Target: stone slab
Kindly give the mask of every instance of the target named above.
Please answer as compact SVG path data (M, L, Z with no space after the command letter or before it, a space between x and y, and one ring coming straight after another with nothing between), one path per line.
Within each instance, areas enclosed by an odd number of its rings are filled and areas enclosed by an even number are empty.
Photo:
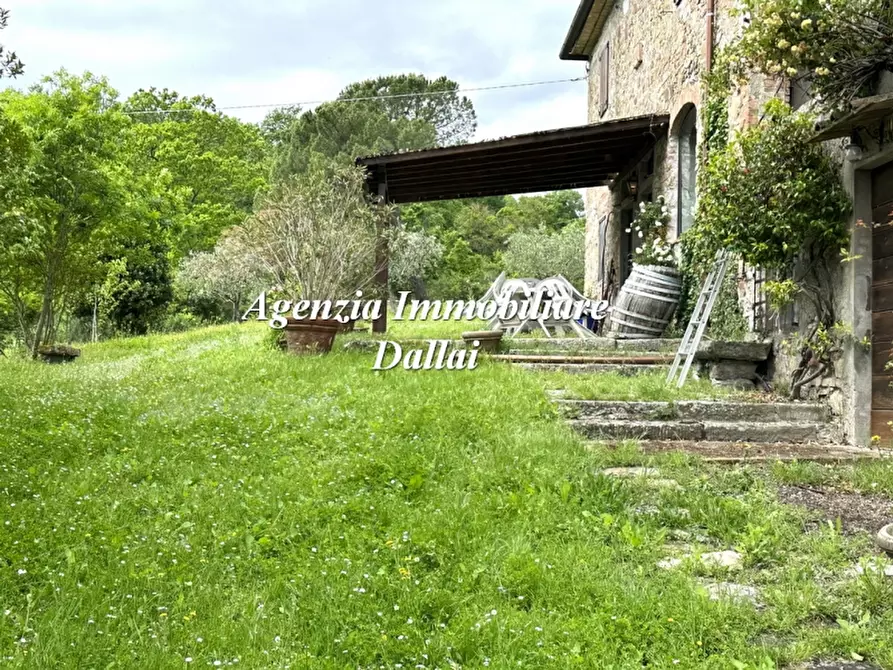
M770 403L719 401L681 401L677 402L643 401L577 400L565 397L555 399L559 410L569 416L584 418L667 420L712 421L751 421L765 423L784 421L823 423L827 418L826 406L814 403Z
M631 376L639 374L657 372L666 373L670 366L662 365L583 364L541 363L517 363L518 367L529 371L544 372L564 372L570 374L603 374L607 373L625 376Z
M750 361L726 360L721 360L710 365L709 378L713 381L730 381L743 380L749 382L755 380L757 363Z
M751 342L738 342L708 341L701 344L696 355L698 360L729 360L761 362L767 360L772 348L771 343Z
M763 443L786 442L798 443L816 441L820 439L819 425L806 423L782 422L767 423L759 422L712 422L703 423L703 439L708 441L729 442L759 442Z

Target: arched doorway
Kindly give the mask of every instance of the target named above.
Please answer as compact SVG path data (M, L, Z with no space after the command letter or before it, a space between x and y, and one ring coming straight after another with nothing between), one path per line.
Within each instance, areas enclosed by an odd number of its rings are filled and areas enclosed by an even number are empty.
M678 125L679 130L677 135L678 149L678 168L677 231L680 235L686 231L693 225L697 198L697 137L698 133L697 124L697 108L693 105L688 105L679 112L681 120Z

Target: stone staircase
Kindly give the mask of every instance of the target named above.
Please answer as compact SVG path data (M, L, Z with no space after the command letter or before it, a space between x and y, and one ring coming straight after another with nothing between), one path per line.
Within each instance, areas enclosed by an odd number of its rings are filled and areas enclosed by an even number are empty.
M510 348L506 354L493 356L494 360L509 362L527 370L551 372L558 371L574 374L615 373L625 375L668 370L681 340L676 339L618 340L607 338L597 338L589 340L524 338L503 342Z
M641 402L572 400L553 393L553 400L573 428L592 441L613 444L627 440L636 440L645 453L680 451L701 456L707 461L734 462L754 460L796 460L832 461L879 457L879 451L836 444L827 409L823 405L810 403L707 401Z

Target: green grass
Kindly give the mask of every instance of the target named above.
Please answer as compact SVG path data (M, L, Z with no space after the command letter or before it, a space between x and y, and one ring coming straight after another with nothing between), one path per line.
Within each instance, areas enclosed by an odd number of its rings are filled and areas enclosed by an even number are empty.
M363 322L360 326L368 329L364 332L352 334L346 339L384 339L397 340L420 339L461 339L462 332L482 330L489 330L486 322L477 320L471 321L444 320L446 321L424 320L411 321L407 320L395 321L391 313L388 322L388 332L384 334L375 334L371 332L371 324Z
M262 327L235 326L89 345L74 365L54 366L0 358L0 657L9 667L138 668L213 667L235 663L244 668L656 667L759 668L820 655L848 658L854 653L893 668L893 587L876 577L845 578L841 570L869 551L867 538L844 539L832 529L804 534L799 513L776 502L772 473L750 468L708 469L685 457L638 458L681 482L681 490L659 489L596 475L597 469L637 457L632 446L618 452L589 449L564 425L544 396L545 379L505 365L484 363L476 372L371 372L372 355L340 352L324 357L295 358L261 347ZM745 553L746 567L735 579L763 587L767 609L710 601L696 585L697 567L668 572L655 568L666 534L673 529L702 532Z

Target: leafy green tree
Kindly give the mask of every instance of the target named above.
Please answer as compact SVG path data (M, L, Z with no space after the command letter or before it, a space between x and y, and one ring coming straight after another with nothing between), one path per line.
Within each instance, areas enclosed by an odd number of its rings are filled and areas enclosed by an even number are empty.
M515 233L509 239L507 251L504 255L504 262L507 273L514 277L544 278L560 274L578 288L582 288L585 275L585 226L581 223L573 223L556 232L551 232L544 229L536 231Z
M498 217L509 234L524 231L532 231L544 228L550 231L557 231L569 225L578 223L583 220L584 210L582 195L576 190L554 191L540 196L523 196L519 198L508 198L505 206L498 212Z
M273 173L274 179L280 181L335 160L346 164L351 163L358 156L429 147L436 142L435 128L423 119L389 119L383 111L370 104L331 102L302 113L293 120L286 131L283 124L288 119L285 113L277 112L275 116L268 116L262 127L267 128L267 136L277 141Z
M351 99L362 101L383 111L389 120L396 122L406 119L423 121L435 129L437 146L446 146L465 143L473 137L477 126L476 114L471 100L459 94L459 84L445 77L432 80L421 74L416 73L380 77L350 84L337 96L341 100Z
M465 142L472 137L476 127L476 117L471 101L458 93L458 83L445 78L430 80L421 75L408 74L383 77L352 84L346 87L335 101L319 105L316 109L303 111L296 107L281 108L270 113L261 124L263 135L274 148L275 156L273 174L274 180L282 180L333 159L350 163L358 156L428 148Z
M109 303L105 313L116 332L132 335L146 334L154 323L160 318L173 296L173 279L169 261L167 244L157 241L136 241L127 243L123 255L117 259L123 261L119 270L110 278Z
M9 123L17 125L15 142L24 142L17 171L0 175L0 189L8 206L3 215L3 241L0 264L12 268L15 299L26 305L36 298L40 305L31 340L32 351L35 356L40 345L53 340L58 317L77 291L97 269L92 244L122 218L132 197L132 180L118 160L120 149L119 139L126 131L130 120L115 108L116 93L105 80L88 74L81 77L61 71L25 92L8 90L0 93L0 106ZM6 292L11 289L8 271L5 278Z
M5 46L0 45L0 77L16 77L20 75L24 72L24 65L17 56L15 52L8 51ZM0 30L4 29L8 26L9 10L0 7Z
M217 112L211 99L203 96L186 98L166 89L153 89L137 91L123 107L137 122L129 136L129 150L134 172L167 180L166 196L176 204L166 214L165 228L174 263L192 252L212 249L223 230L242 223L251 212L256 195L266 189L267 146L258 127Z

